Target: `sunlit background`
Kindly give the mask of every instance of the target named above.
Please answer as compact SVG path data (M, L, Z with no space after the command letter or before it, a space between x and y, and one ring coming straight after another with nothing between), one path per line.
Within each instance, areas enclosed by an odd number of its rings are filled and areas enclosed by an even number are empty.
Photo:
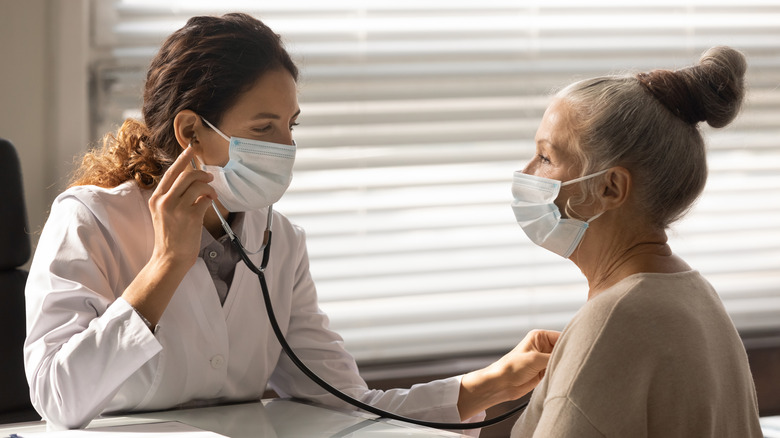
M235 1L95 0L88 2L85 67L89 77L85 136L93 143L128 117L138 117L145 70L163 39L194 15L244 11L260 18L281 35L300 69L300 125L294 133L299 148L292 187L276 208L307 230L311 267L323 308L360 363L500 352L511 348L532 328L561 329L586 299L587 287L575 265L531 244L516 224L509 206L511 177L533 153L533 135L552 92L578 79L599 75L689 66L711 45L732 45L748 56L748 101L739 119L726 130L703 129L710 146L710 179L705 193L690 215L670 231L672 247L714 284L741 332L780 329L780 1L473 1Z

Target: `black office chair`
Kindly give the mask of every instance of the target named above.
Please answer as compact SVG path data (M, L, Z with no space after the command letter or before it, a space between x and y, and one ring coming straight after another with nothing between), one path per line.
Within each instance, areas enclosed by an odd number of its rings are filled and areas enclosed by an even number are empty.
M28 272L20 268L30 259L31 247L22 183L20 162L13 146L9 141L0 138L0 185L3 195L0 199L0 320L2 324L0 335L0 423L9 423L41 419L30 403L29 390L23 367L23 345L26 333L24 290Z

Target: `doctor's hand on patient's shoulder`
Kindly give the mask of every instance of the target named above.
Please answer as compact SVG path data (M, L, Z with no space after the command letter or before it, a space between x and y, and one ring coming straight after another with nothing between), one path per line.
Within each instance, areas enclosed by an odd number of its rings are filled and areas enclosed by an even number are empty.
M174 162L161 179L149 200L149 204L154 230L154 247L151 258L123 293L122 297L142 315L153 327L157 324L169 302L184 277L195 262L200 248L201 233L205 213L217 196L213 188L208 184L213 178L209 173L192 169L190 163L195 154L189 146Z
M531 330L515 348L495 363L504 370L507 384L507 390L515 393L507 395L509 401L520 397L531 391L542 380L554 346L560 336L560 332L543 330Z
M543 377L554 346L558 340L561 332L544 330L533 330L512 350L497 361L482 369L464 375L462 379L458 406L461 418L465 420L490 407L503 402L517 399L534 389Z

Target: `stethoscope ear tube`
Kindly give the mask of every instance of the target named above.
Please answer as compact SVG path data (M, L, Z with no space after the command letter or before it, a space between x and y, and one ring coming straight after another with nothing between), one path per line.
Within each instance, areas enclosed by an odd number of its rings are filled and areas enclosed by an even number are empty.
M478 429L496 424L509 418L526 407L528 402L523 403L507 412L488 420L471 423L454 423L432 422L405 417L374 407L345 394L325 381L312 371L301 361L287 342L278 324L272 304L264 272L269 259L271 242L271 233L269 225L265 232L263 258L260 269L250 260L243 247L235 235L231 235L231 241L237 249L246 266L258 276L269 321L276 337L284 352L303 373L318 385L343 401L356 407L384 418L388 418L437 429Z

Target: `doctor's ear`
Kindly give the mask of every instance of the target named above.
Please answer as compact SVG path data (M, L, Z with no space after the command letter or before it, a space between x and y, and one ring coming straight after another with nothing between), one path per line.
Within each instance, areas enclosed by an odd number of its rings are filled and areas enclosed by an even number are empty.
M602 203L607 210L619 207L626 202L632 189L632 182L631 173L624 167L617 166L609 169L604 176L604 188L601 197Z
M182 149L186 149L191 144L197 150L200 146L198 143L198 137L197 132L203 129L200 117L193 110L183 110L177 113L173 121L174 132L178 143Z

